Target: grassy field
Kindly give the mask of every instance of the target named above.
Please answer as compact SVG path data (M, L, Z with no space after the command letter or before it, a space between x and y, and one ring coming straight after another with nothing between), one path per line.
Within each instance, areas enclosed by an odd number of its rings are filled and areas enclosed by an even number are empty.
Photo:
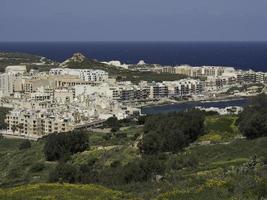
M241 135L238 129L235 124L238 117L236 116L207 116L205 122L206 130L206 134L198 139L200 140L198 141L209 141L213 143L228 142L233 140L236 138L241 136Z
M5 187L31 183L35 183L46 182L48 177L49 170L56 164L49 162L51 163L46 162L42 151L43 147L43 142L32 142L32 148L20 150L19 147L22 141L23 140L11 139L2 139L0 142L0 186Z
M149 199L165 200L170 199L211 199L257 199L258 194L267 192L267 157L267 138L260 138L253 140L237 139L240 134L235 124L237 116L208 116L205 122L207 132L199 141L205 141L210 140L210 135L215 134L220 136L220 138L207 145L199 145L195 144L176 154L167 154L160 155L163 157L165 172L161 181L150 180L145 182L134 182L125 184L121 184L115 180L113 175L116 173L120 176L119 168L114 167L114 163L118 162L124 166L141 157L136 146L136 140L142 133L143 127L129 127L121 130L106 137L106 133L89 133L91 148L81 153L77 153L70 158L68 163L77 166L93 162L92 167L105 177L100 184L111 189L106 194L117 194L114 196L110 195L104 196L92 196L92 199L123 199L120 195L130 194L130 195L144 200ZM14 191L25 190L25 195L39 195L40 199L67 199L70 197L73 199L91 199L90 192L87 193L87 189L93 187L98 188L94 194L98 195L98 191L107 189L98 186L78 185L54 185L38 184L48 182L48 174L55 166L57 162L46 162L42 150L44 141L32 142L31 149L19 150L20 140L5 139L0 141L0 183L2 188L9 188L0 191L0 199L12 199L12 197L19 199L31 199L26 196L20 196ZM256 156L258 163L253 171L246 171L242 175L244 166L249 166L251 159ZM32 185L13 188L9 187L30 184ZM47 190L51 191L49 197L45 196ZM114 192L113 190L122 192Z
M135 199L121 192L111 190L100 186L92 185L82 185L60 184L36 184L34 185L29 185L17 187L9 189L0 189L0 199L3 200L37 200L35 199L42 200L126 200Z

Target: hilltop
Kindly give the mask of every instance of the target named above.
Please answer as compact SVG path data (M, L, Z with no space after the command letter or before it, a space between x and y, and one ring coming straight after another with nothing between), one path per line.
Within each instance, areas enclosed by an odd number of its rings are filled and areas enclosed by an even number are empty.
M26 65L28 69L28 70L33 69L38 69L42 71L45 71L54 66L57 66L58 64L57 62L53 61L50 59L40 56L25 53L13 52L0 52L0 72L4 72L7 65Z
M59 66L61 67L65 67L69 65L69 63L83 63L81 62L85 61L86 57L81 53L74 53L72 57L68 59L61 63L60 64Z
M137 83L142 80L145 81L157 81L155 82L179 80L186 77L184 75L163 73L149 72L134 71L129 69L126 69L112 65L107 64L91 58L86 57L82 54L78 52L68 59L61 63L39 56L29 54L19 53L4 52L0 53L0 71L4 72L6 66L11 65L20 65L22 64L27 66L28 70L33 69L37 69L41 71L49 71L49 69L54 68L62 67L66 68L87 69L98 69L103 70L108 72L110 76L115 78L118 80L123 80L132 81L133 83Z

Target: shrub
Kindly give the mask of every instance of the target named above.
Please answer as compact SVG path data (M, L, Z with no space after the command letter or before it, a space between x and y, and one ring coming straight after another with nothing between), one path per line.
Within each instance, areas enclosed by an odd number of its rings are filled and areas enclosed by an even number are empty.
M139 125L144 125L145 124L146 116L139 116L137 123Z
M20 143L19 148L20 150L27 149L31 148L31 142L28 140L24 140L24 141Z
M244 108L244 110L240 115L238 120L237 121L239 128L242 134L248 139L255 139L255 138L267 136L267 95L265 94L261 94L256 97L252 98L250 104Z
M153 177L154 176L164 173L164 169L165 169L163 162L159 157L151 156L146 156L139 160L136 160L126 165L123 170L125 170L121 173L124 175L124 180L126 183L135 182L142 182L147 181Z
M33 173L42 171L45 167L45 164L41 162L36 162L38 163L33 164L30 169L31 173L32 171Z
M76 167L70 164L66 163L59 163L53 171L49 174L49 178L50 182L57 182L74 183L76 181L77 177L77 171Z
M116 138L127 138L127 133L123 132L119 132L115 134Z
M110 140L112 138L112 134L111 133L107 133L101 137L105 140Z
M160 152L176 152L186 147L204 133L204 124L205 116L204 112L193 110L192 111L177 113L165 114L161 114L147 117L144 128L144 135L142 140L139 144L139 147L142 153L147 154L154 154Z
M111 132L117 132L120 128L119 119L118 121L117 117L114 116L109 118L104 122L104 126L109 127L111 128Z
M57 133L51 134L46 138L46 142L44 148L44 153L47 160L50 161L58 160L63 158L67 158L69 156L78 152L81 152L85 150L89 147L89 139L88 134L87 134L83 131L72 131L74 132L62 133Z

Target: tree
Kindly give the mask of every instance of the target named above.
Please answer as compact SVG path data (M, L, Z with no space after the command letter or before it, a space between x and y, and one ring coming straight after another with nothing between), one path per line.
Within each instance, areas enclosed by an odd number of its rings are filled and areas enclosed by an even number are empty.
M24 140L24 141L20 143L19 148L20 150L27 149L31 148L31 142L28 140Z
M137 124L140 125L144 125L145 124L146 116L139 116L138 119Z
M7 124L5 122L6 115L8 114L11 109L9 108L0 107L0 129L6 129L7 128Z
M117 117L113 116L113 117L108 118L104 124L106 126L111 128L111 132L115 132L119 131L120 127L119 120L118 121Z
M155 154L161 152L176 152L186 147L204 133L204 127L205 113L197 110L192 110L190 111L177 113L163 114L155 115L147 117L145 122L144 129L144 134L142 139L138 146L141 152L145 154Z
M44 148L44 153L47 160L52 161L66 158L69 156L78 152L81 152L85 150L89 147L89 138L87 133L83 131L79 130L76 131L64 133L55 133L51 134L46 137L46 142Z
M70 183L74 183L76 181L77 177L77 170L75 166L67 163L59 163L53 171L49 174L49 178L50 182L59 182Z
M240 115L237 121L237 123L241 133L248 139L255 139L255 138L267 136L267 95L265 94L261 94L251 99L250 103L245 107L243 111Z
M11 129L13 133L14 134L17 129L16 125L12 125L11 128Z
M152 133L146 134L144 135L142 140L141 141L138 145L139 149L140 149L141 153L148 154L155 154L159 152L161 148L161 144L160 137L159 135L151 132Z
M156 156L145 156L138 160L132 161L134 162L129 163L124 167L123 172L124 180L126 183L135 182L142 182L147 181L152 178L156 176L156 175L163 174L165 168L163 162Z
M21 131L23 128L24 127L22 123L21 123L17 125L17 128L21 134Z

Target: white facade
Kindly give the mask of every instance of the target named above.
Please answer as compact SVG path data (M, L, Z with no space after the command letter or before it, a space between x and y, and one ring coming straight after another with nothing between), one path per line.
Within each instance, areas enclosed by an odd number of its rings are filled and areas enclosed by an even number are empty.
M81 80L86 81L100 82L104 81L108 79L108 73L102 70L83 69L78 69L60 68L54 68L50 70L49 74L52 75L74 75L78 76Z
M27 72L27 70L26 65L19 65L17 66L7 66L5 70L6 73L19 74L23 74Z
M113 93L113 92L108 84L104 83L101 84L96 86L86 85L78 85L74 86L75 95L76 99L78 96L85 95L91 95L95 93L96 94L107 97L112 97Z
M16 77L17 77L23 74L27 71L25 65L21 65L17 66L7 66L5 70L5 73L1 73L0 76L0 97L6 97L12 95L14 91L14 84Z

